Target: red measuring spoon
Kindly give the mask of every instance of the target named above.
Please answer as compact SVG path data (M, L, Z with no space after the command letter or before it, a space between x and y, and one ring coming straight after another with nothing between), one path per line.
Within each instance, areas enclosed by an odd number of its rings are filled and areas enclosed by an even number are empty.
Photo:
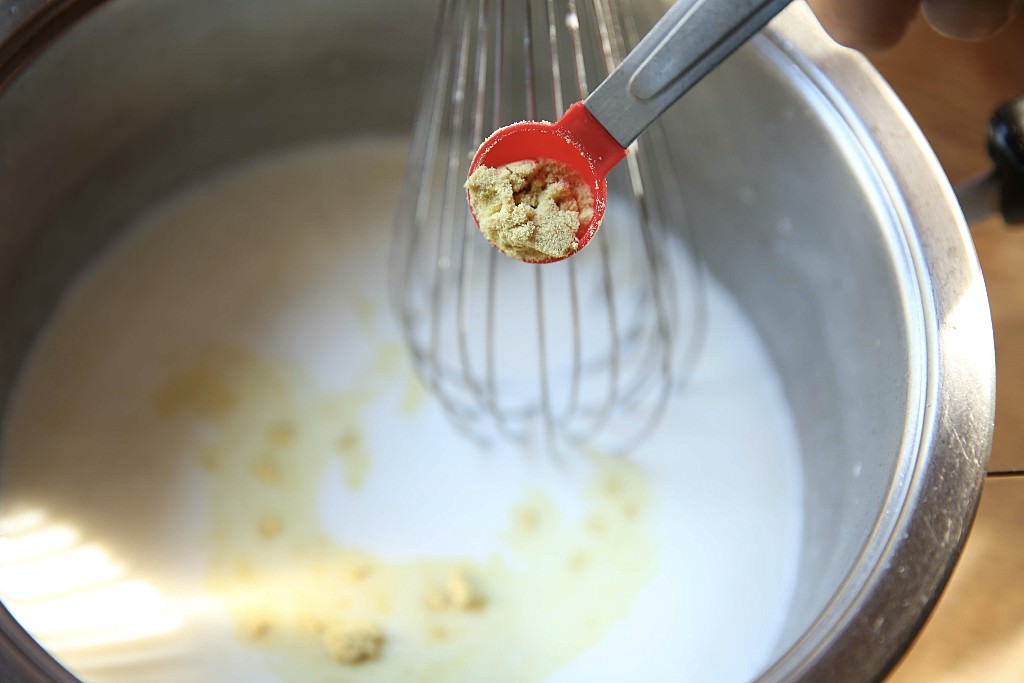
M552 263L568 258L584 247L596 233L602 221L607 201L606 175L627 153L626 148L619 144L586 108L581 101L571 106L557 122L523 121L497 130L481 145L473 159L469 171L470 176L480 166L495 168L519 161L549 159L570 167L589 188L593 199L593 215L588 222L580 224L576 234L576 247L564 256L550 258L530 263Z
M678 0L585 101L576 103L555 123L530 121L521 122L499 129L480 146L471 164L470 175L481 165L494 168L518 161L549 159L570 166L590 187L594 202L592 219L577 230L577 247L565 256L536 262L551 263L572 256L591 240L601 223L607 202L606 174L626 155L626 148L672 104L788 4L790 0Z

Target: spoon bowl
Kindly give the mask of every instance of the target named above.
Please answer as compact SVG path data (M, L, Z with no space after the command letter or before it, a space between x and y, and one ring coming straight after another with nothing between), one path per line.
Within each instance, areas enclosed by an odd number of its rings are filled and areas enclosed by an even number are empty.
M576 234L576 246L563 256L534 261L529 263L553 263L572 256L589 243L601 225L607 201L606 175L626 154L626 149L621 146L588 111L582 102L574 103L558 122L522 121L499 129L486 139L476 152L469 170L470 175L481 166L496 168L524 160L552 160L571 168L589 188L593 199L593 213L591 219L580 224Z

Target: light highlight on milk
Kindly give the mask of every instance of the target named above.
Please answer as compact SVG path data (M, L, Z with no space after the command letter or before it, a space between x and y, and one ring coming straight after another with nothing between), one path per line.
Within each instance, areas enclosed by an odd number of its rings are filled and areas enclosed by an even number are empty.
M391 211L404 161L404 140L364 140L289 152L231 171L155 208L79 280L36 345L7 419L0 472L0 502L10 536L0 546L0 598L32 629L31 614L44 614L49 628L79 624L73 610L33 606L47 589L26 579L20 563L51 553L40 580L59 574L60 552L92 579L62 584L69 592L122 582L119 625L147 613L160 617L146 640L61 640L37 626L37 635L86 681L467 681L740 681L754 677L775 645L795 579L800 524L801 485L795 436L777 379L748 321L720 287L710 282L707 348L685 392L674 398L658 431L625 461L582 452L564 466L508 448L483 454L456 434L414 377L387 307L385 275Z

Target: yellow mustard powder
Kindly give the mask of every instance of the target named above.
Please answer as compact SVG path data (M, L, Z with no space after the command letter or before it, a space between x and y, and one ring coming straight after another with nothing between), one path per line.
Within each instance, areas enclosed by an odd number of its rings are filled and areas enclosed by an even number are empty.
M550 160L527 160L496 168L480 166L471 174L466 183L471 207L484 236L505 254L523 261L533 262L566 256L579 247L576 236L580 225L588 223L593 216L593 198L589 187L574 170L563 164Z
M426 603L429 608L436 611L447 610L470 611L480 609L485 605L486 600L479 588L462 569L453 569L449 573L446 581L443 586L432 586L426 594Z
M384 645L384 635L378 626L373 623L367 622L351 624L334 624L324 629L322 637L323 647L332 658L339 663L353 665L376 659L379 655Z
M507 511L507 520L495 533L498 551L487 560L464 556L381 558L338 540L323 525L317 494L330 467L340 459L346 495L357 496L376 461L364 426L375 392L405 386L408 371L393 363L385 345L347 393L326 392L306 374L242 348L216 344L184 359L155 392L154 414L171 423L202 425L193 444L198 460L216 465L207 469L211 523L207 586L235 623L241 643L267 654L266 663L284 680L376 683L474 681L521 683L545 678L600 641L626 613L653 571L655 547L645 515L649 499L645 472L627 461L584 452L590 472L574 485L585 506L577 513L568 512L541 490L529 488ZM600 534L590 527L600 519Z

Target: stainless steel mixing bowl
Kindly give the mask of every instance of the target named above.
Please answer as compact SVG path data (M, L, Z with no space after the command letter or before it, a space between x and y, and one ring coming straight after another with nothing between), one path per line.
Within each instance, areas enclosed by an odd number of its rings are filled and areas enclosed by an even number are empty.
M797 420L804 465L806 514L799 583L775 657L761 680L870 680L882 677L912 641L945 584L972 521L990 447L994 394L994 353L984 284L961 215L939 166L908 115L863 58L830 43L804 7L795 5L681 102L668 116L685 195L707 264L743 303L769 347ZM434 4L371 0L0 0L0 396L7 397L26 351L69 280L143 208L203 174L275 148L369 131L403 131L411 125ZM0 609L0 679L34 681L74 679ZM658 3L635 3L642 21L650 21L661 9Z

